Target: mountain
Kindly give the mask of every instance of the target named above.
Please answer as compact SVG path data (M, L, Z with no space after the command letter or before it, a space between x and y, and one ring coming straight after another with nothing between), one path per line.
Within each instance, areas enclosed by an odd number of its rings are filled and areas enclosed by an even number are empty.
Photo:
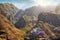
M24 10L19 10L19 12L17 12L16 16L15 14L15 17L18 21L15 23L15 26L19 28L20 28L24 27L30 23L31 23L35 24L38 18L37 19L36 15L37 17L40 12L39 9L40 11L40 6L38 7L39 6L34 6L30 8L27 8L27 9L23 11ZM37 10L37 11L36 12L36 10ZM20 20L18 20L18 19L19 19Z
M43 12L39 14L38 19L40 21L46 22L52 25L56 26L60 26L60 15L55 14L51 12Z
M55 10L56 14L60 14L60 4L57 5Z
M23 10L20 10L16 13L16 15L13 17L16 18L16 23L15 23L15 26L17 26L18 28L21 27L21 25L27 25L23 23L27 23L27 24L31 22L31 23L33 23L33 25L36 24L36 21L38 20L38 16L41 12L49 12L49 11L54 11L55 10L55 7L54 6L50 6L50 7L33 6L33 7L28 8L25 10L23 11ZM21 21L23 17L24 20L23 21ZM20 25L20 24L22 24ZM51 10L50 9L51 9ZM53 9L53 10L52 10ZM24 22L23 22L24 21Z
M24 13L29 16L38 16L39 13L42 12L42 7L40 6L32 6L34 7L27 8Z
M56 6L48 6L44 7L40 6L34 6L29 8L28 8L25 10L25 14L29 16L38 16L40 14L38 13L45 12L55 12L55 10Z
M14 16L15 16L19 9L14 6L13 4L5 3L0 3L0 14L1 12L3 16L4 15L9 21L10 19L10 22L14 23L14 22L13 19L14 21Z
M47 6L42 8L43 12L54 12L55 13L56 6L52 5L54 6L49 5L51 6Z
M25 40L23 38L25 34L25 32L16 28L15 27L12 23L7 20L5 16L4 18L4 16L0 14L0 39L3 40L1 39L12 40Z

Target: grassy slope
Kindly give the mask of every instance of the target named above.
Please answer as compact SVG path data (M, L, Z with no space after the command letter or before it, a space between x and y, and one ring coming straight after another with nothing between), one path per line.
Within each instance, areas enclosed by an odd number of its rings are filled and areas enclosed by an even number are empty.
M12 40L16 40L14 39L19 40L25 40L23 38L25 34L25 32L18 29L14 27L15 26L11 24L4 16L0 14L0 27L1 27L6 31L8 39Z

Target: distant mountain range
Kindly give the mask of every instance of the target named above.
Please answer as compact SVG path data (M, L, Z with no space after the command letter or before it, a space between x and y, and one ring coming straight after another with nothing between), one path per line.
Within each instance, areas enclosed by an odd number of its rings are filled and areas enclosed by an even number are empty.
M57 6L49 6L45 7L39 6L35 6L31 7L25 10L25 14L30 16L34 16L32 15L37 16L42 12L54 12L56 7Z
M19 22L20 18L22 18L23 16L26 18L26 16L30 18L31 21L33 19L34 20L34 17L36 19L37 18L38 19L38 15L43 12L45 12L44 14L40 15L41 17L40 18L42 18L45 17L44 22L46 18L46 22L47 20L49 21L49 18L50 20L53 20L54 23L54 20L53 19L55 19L55 20L60 20L60 18L59 17L60 17L60 15L59 16L57 14L57 12L60 13L58 12L59 11L59 5L58 6L47 6L47 7L42 7L42 6L34 6L26 9L26 10L19 9L14 6L13 4L9 4L9 3L2 3L0 4L0 10L4 16L5 16L8 20L10 20L10 22L12 22L14 24ZM55 21L56 25L59 26L60 25L60 22L58 21L59 23L57 23L57 21ZM50 14L47 13L46 12L52 12L52 14L50 15ZM53 18L53 19L50 18L50 16ZM48 18L45 17L46 15ZM24 15L26 15L25 17ZM55 18L54 16L56 16ZM48 15L45 14L48 14ZM57 16L58 16L58 17ZM53 17L54 17L54 18ZM26 21L26 20L25 20ZM43 20L42 20L43 21ZM54 25L55 25L55 24Z

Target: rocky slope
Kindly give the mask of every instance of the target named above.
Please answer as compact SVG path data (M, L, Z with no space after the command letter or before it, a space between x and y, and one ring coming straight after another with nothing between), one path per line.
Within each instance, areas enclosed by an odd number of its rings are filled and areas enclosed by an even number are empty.
M25 31L27 34L26 37L25 37L26 39L31 39L31 40L34 40L35 39L36 40L37 37L39 40L40 38L45 38L50 40L52 40L52 39L57 39L60 38L60 36L57 36L57 35L60 35L60 33L59 32L54 32L53 30L54 30L55 27L47 23L44 23L43 21L39 21L39 22L37 22L37 24L34 26L32 25L32 23L30 23L28 25L26 25L27 26L22 29L23 31ZM41 34L38 33L41 32L42 30L46 33L41 35ZM57 28L58 29L58 27ZM36 28L38 28L36 29ZM39 29L37 30L37 29ZM33 38L33 37L35 37ZM40 30L40 31L39 30ZM60 30L59 30L60 31ZM35 34L36 33L36 34ZM28 38L27 38L28 37Z

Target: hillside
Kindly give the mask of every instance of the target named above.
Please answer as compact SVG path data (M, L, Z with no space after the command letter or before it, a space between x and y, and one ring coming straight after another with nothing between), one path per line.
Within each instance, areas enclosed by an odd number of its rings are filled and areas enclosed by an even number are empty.
M4 37L5 37L6 40L25 40L23 38L25 34L25 32L20 30L19 29L15 28L15 26L12 24L3 15L0 14L0 31L2 30L5 30L1 32L0 32L0 38L1 40L4 39ZM1 36L1 35L6 34L6 36ZM1 34L1 33L3 33L3 34ZM6 31L4 32L4 31Z
M38 37L38 40L41 38L45 38L50 40L60 38L60 33L58 33L60 32L59 28L60 27L56 27L57 29L57 31L59 31L59 32L57 32L55 32L56 30L54 30L55 28L55 27L49 24L47 23L42 22L44 21L41 21L37 22L38 23L34 26L33 27L32 23L27 24L29 25L25 25L27 26L22 29L21 30L25 31L27 34L25 38L29 40L31 39L32 40L36 40ZM40 32L43 31L45 32L45 34L41 33L43 34L38 33ZM59 36L57 36L58 34Z
M5 3L0 3L0 11L10 22L14 23L14 19L15 21L14 17L18 11L18 7L17 9L13 4Z

